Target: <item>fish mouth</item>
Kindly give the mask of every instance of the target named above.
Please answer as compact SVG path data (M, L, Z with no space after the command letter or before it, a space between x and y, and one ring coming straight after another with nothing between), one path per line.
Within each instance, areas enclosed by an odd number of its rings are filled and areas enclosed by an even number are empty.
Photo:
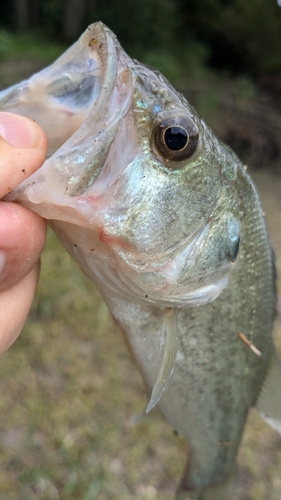
M7 196L6 200L18 202L47 219L68 220L74 223L87 224L85 217L80 211L81 204L77 198L82 196L98 177L106 159L120 122L128 110L132 92L131 75L127 62L128 57L120 46L114 34L101 22L91 25L75 44L66 51L55 63L24 81L0 93L0 110L20 114L35 120L41 125L47 136L49 146L47 159L42 167Z

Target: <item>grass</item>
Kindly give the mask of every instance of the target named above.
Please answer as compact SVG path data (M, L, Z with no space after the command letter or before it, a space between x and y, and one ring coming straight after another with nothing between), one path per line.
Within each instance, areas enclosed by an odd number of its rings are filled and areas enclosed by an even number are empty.
M12 34L0 28L0 62L1 66L0 77L0 88L4 88L18 81L28 77L43 67L48 65L52 62L67 48L60 44L47 42L40 33L20 35Z
M13 34L2 29L0 29L0 61L7 60L12 61L17 60L23 57L27 60L30 59L37 59L44 64L48 64L54 61L62 52L66 48L61 44L48 42L40 33L28 34Z

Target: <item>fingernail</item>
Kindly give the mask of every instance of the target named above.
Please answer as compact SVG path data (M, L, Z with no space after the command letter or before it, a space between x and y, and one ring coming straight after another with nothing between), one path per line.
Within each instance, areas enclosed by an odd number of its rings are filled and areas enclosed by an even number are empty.
M2 112L0 115L0 135L4 140L10 144L15 147L26 148L35 148L39 144L40 138L39 130L34 122L25 118L15 114Z

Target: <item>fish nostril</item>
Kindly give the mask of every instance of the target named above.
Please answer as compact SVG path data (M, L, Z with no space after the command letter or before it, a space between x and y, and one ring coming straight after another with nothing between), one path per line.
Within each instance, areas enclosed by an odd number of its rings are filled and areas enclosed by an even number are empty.
M240 245L240 236L233 245L231 249L231 254L232 262L235 262L239 251Z

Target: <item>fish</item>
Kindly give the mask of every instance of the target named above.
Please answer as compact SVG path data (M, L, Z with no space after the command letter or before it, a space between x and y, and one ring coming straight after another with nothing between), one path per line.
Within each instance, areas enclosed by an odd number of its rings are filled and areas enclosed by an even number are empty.
M55 63L20 83L0 92L0 110L20 114L36 120L44 129L48 138L48 157L41 168L4 198L19 203L46 219L68 252L99 289L116 323L120 327L131 354L144 380L149 399L144 415L157 406L175 430L185 436L189 446L189 455L175 499L230 500L234 496L237 477L236 457L249 409L253 406L277 432L281 433L281 369L272 338L272 331L277 301L274 257L257 192L245 167L232 150L218 139L183 96L157 71L129 57L109 28L99 21L90 26L75 44L66 51Z

